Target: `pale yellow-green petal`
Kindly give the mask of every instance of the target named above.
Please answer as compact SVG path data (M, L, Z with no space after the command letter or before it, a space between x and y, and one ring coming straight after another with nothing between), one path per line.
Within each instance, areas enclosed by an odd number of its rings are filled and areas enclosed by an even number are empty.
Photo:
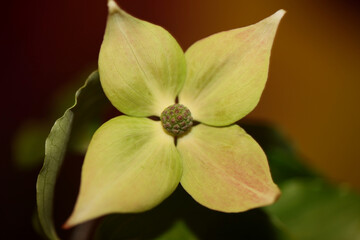
M182 157L183 163L183 174L181 183L185 190L198 202L208 208L224 212L239 212L254 208L272 204L278 197L280 192L277 186L273 183L266 157L261 148L252 137L247 134L243 129L236 125L228 127L217 128L200 124L192 129L190 133L179 139L177 147Z
M165 133L160 123L146 118L138 118L121 116L112 119L101 126L94 135L89 146L84 162L82 171L80 191L74 210L64 227L70 227L88 220L110 213L124 213L141 212L153 208L170 195L176 188L180 180L182 172L182 165L179 154L173 142L173 138Z
M159 116L164 109L168 106L174 104L175 99L183 84L186 72L186 66L184 54L181 48L173 37L165 30L159 26L138 19L128 14L118 7L114 0L108 1L109 14L105 33L99 56L99 70L101 83L106 95L115 107L122 112L128 115L135 116L148 116L155 115Z
M285 12L284 10L280 10L271 16L253 25L246 27L218 33L197 42L188 49L185 54L187 63L187 75L185 83L179 97L181 103L188 107L192 113L194 119L207 124L215 126L224 126L235 122L246 115L255 108L259 100L265 85L267 79L270 55L271 49L277 28L280 21Z

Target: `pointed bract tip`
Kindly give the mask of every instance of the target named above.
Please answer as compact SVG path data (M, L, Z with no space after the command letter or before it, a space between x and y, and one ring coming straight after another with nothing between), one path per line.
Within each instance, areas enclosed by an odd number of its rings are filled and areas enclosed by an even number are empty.
M284 15L286 12L285 10L281 9L279 10L271 16L274 17L272 18L279 19L280 20Z
M279 24L282 18L286 12L285 10L281 9L279 10L270 16L266 18L259 22L267 23L276 26Z
M277 187L278 192L277 193L275 196L274 201L275 202L280 198L282 194L281 190Z
M61 227L63 229L69 229L73 227L78 224L80 223L78 222L74 222L73 219L73 214L71 214L71 215Z
M274 183L272 190L269 192L267 200L264 201L265 204L262 206L268 206L273 204L279 199L281 195L281 191L277 185L275 184Z
M68 221L64 223L61 227L61 228L66 230L72 227L72 226L68 224Z
M108 0L108 8L109 14L111 14L119 11L120 8L119 7L115 0Z

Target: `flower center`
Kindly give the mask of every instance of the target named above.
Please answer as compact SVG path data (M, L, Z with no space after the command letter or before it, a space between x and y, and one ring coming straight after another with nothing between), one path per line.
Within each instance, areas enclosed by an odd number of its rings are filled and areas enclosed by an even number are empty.
M163 126L168 132L174 136L178 136L184 133L190 129L193 124L193 119L191 115L191 113L189 109L183 105L179 104L173 104L165 109L161 114L161 121Z

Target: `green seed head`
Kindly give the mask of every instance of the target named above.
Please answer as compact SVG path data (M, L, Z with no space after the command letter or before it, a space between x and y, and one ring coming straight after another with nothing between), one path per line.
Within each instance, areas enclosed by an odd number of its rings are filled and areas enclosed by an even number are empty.
M187 108L183 105L179 104L175 104L166 108L161 114L161 121L163 126L168 132L174 136L178 136L184 133L190 129L193 124L193 119L191 115L191 113L188 108Z

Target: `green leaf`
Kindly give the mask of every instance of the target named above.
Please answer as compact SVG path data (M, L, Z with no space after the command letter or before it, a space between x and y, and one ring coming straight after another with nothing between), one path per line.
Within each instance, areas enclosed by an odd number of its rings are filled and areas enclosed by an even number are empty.
M37 183L37 204L39 219L44 232L49 239L59 239L55 229L53 218L53 202L56 180L63 162L72 130L82 125L83 121L93 115L98 113L95 110L103 109L104 105L107 101L100 84L98 72L94 72L89 77L83 87L82 87L76 92L75 103L72 107L66 110L63 116L56 121L50 132L45 144L45 155L44 164L38 176Z
M52 217L53 207L53 201L56 179L63 161L71 130L71 126L73 119L73 113L71 110L67 110L63 116L56 121L46 141L45 148L45 155L44 164L39 174L37 182L37 203L40 222L46 235L51 239L59 239L56 233Z
M267 207L268 212L278 219L288 230L295 239L304 240L310 240L314 239L321 240L347 240L360 239L360 196L350 191L344 187L336 187L327 183L320 179L300 179L285 182L282 186L282 196L277 203L271 206Z

